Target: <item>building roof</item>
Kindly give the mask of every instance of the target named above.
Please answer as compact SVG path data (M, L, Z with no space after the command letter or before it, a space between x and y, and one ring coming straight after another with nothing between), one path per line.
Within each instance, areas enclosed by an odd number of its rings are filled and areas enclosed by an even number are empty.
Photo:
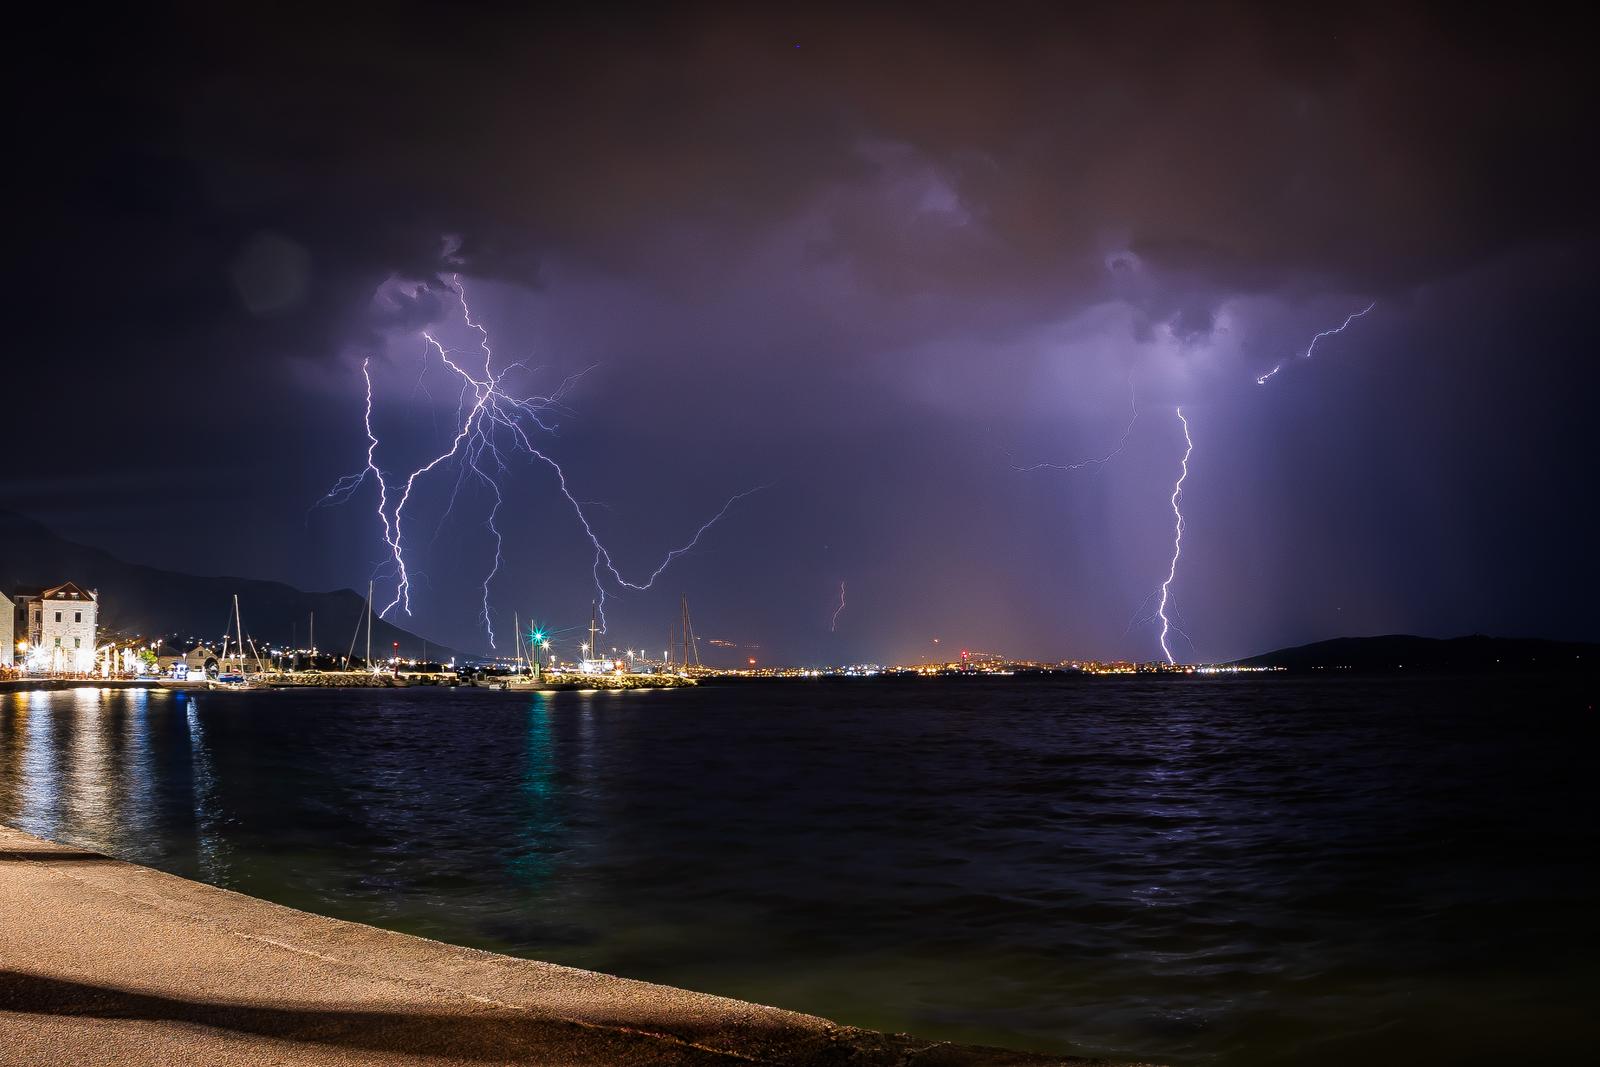
M41 599L56 601L95 601L94 595L85 591L74 583L70 581L46 590L41 595Z

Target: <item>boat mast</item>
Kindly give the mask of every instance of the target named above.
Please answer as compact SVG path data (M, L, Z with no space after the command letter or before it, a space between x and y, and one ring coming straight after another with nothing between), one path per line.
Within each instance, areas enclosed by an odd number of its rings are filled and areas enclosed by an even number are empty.
M238 635L242 669L246 641L242 626L242 619L238 594L234 594L235 621ZM250 649L257 665L258 674L265 673L263 664L252 640L250 644Z
M371 657L372 619L372 605L373 583L369 580L369 592L367 600L367 628L366 651L366 663L369 670L373 669Z
M684 671L688 670L692 648L694 664L697 668L701 666L698 651L698 642L693 632L691 619L687 603L686 594L681 599L681 618L683 649L682 663Z

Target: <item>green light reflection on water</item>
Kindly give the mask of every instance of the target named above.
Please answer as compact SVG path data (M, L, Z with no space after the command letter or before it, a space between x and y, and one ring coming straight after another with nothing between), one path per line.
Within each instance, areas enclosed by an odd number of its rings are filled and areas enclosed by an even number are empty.
M517 884L536 891L548 881L554 870L554 857L565 829L560 812L554 780L555 764L554 716L546 692L535 693L529 708L524 768L520 786L524 798L526 814L520 847L510 864L511 873Z

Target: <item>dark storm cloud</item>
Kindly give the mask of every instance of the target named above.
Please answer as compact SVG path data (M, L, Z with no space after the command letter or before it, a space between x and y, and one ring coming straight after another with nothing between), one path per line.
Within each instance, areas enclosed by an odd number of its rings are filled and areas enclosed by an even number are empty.
M696 270L713 273L785 221L815 210L827 217L814 254L848 258L864 283L890 293L929 292L963 298L1022 291L1062 309L1107 294L1106 255L1131 250L1155 282L1143 296L1155 319L1200 332L1220 295L1306 285L1386 292L1453 271L1584 216L1589 164L1565 137L1586 100L1575 55L1526 27L1378 8L1290 16L1269 6L1126 5L1094 12L1021 5L977 19L959 9L789 17L708 7L674 20L601 14L558 20L513 12L385 5L368 9L256 15L203 7L173 9L80 46L84 31L57 25L29 65L36 92L77 106L33 118L35 174L65 183L28 225L35 259L54 276L115 278L120 271L164 272L171 306L261 312L262 266L222 299L267 233L306 254L300 285L310 296L270 298L283 321L250 331L271 345L326 351L358 324L361 296L390 273L426 279L441 269L441 237L458 234L467 271L537 285L541 260L556 253L614 271L657 272L664 229L687 226L697 238ZM869 194L897 181L924 183L909 206ZM929 225L928 199L944 199L946 225Z

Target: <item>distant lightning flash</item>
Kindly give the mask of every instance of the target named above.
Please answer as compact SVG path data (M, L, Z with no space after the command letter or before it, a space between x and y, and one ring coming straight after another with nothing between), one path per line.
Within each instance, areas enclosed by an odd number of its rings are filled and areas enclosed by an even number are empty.
M836 632L838 619L846 605L845 594L845 582L841 580L839 588L839 602L833 615L830 627L830 632Z
M494 559L482 582L482 619L491 648L496 646L490 607L490 587L503 565L504 538L497 521L505 499L501 479L508 471L507 453L520 453L539 460L555 472L561 492L571 506L595 552L593 571L603 628L605 595L602 570L623 588L648 590L674 560L694 548L701 538L736 502L766 486L736 494L684 544L671 550L646 580L635 582L624 576L599 538L559 464L533 443L533 431L554 432L544 416L561 408L561 400L580 375L569 377L549 396L517 397L502 388L507 376L525 365L517 362L496 373L487 331L473 316L459 274L452 279L466 325L477 332L484 362L481 377L452 358L453 352L427 330L423 337L445 366L463 380L457 409L457 428L448 447L402 479L389 480L377 463L379 440L372 426L373 392L369 360L362 362L366 389L364 422L368 444L365 467L359 474L342 477L318 504L344 503L370 478L378 487L377 513L396 583L392 599L377 613L383 618L398 606L410 616L410 574L404 550L404 512L419 481L441 467L457 466L457 477L444 513L451 513L464 483L478 481L494 495L484 523L495 541Z
M615 565L610 553L599 539L576 496L570 490L564 472L558 463L523 439L529 454L548 465L556 475L561 492L570 504L595 552L593 574L597 597L598 622L602 633L606 631L605 605L607 596L600 571L605 570L618 585L638 591L648 590L675 559L693 549L705 533L726 515L727 511L737 502L770 486L764 485L740 492L729 499L718 513L701 525L686 543L669 551L653 572L643 582L634 582L626 578Z
M1069 471L1092 467L1098 470L1122 452L1138 418L1137 398L1135 389L1133 372L1129 372L1128 383L1131 415L1115 448L1102 457L1069 464L1060 464L1043 462L1025 466L1012 465L1014 470L1022 472L1030 472L1043 469Z
M1365 308L1348 316L1338 327L1323 331L1314 336L1305 351L1298 358L1311 359L1318 342L1324 338L1341 333L1357 319L1363 317L1376 306L1375 300ZM1266 373L1257 379L1257 385L1263 385L1284 368L1289 360L1283 360Z
M1177 663L1168 644L1169 629L1173 629L1167 615L1170 587L1175 578L1185 524L1181 508L1183 484L1187 477L1189 460L1193 450L1193 443L1187 421L1178 406L1176 413L1183 427L1186 444L1180 476L1174 486L1170 501L1175 518L1174 550L1166 580L1161 584L1157 615L1161 621L1160 644L1169 664Z

